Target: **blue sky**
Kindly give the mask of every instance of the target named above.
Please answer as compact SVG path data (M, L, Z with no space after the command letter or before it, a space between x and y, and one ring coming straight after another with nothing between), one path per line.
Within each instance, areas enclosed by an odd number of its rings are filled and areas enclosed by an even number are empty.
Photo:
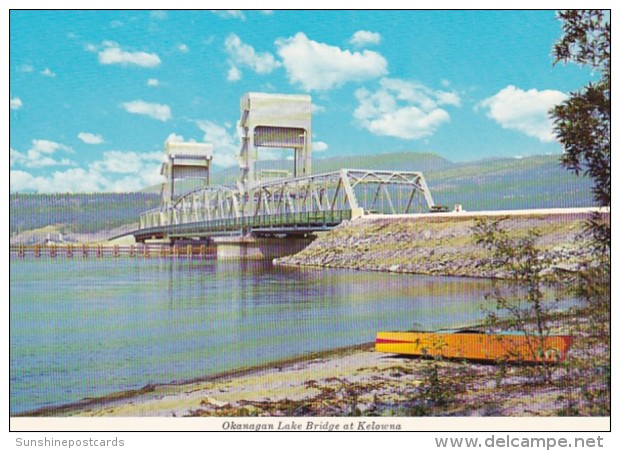
M215 144L214 163L220 167L235 166L239 143L236 131L240 96L249 91L311 94L314 106L313 123L314 157L406 151L432 152L453 161L561 153L561 147L554 141L546 111L596 75L574 65L552 65L551 47L561 34L554 11L93 11L11 11L10 12L10 188L11 192L84 192L137 190L160 182L159 171L165 140L205 141ZM287 153L265 152L262 158L285 157Z

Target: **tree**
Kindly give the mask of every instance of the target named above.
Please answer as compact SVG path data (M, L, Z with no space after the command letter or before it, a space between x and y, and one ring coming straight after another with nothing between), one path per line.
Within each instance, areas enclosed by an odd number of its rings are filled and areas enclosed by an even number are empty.
M553 49L555 63L574 63L591 68L598 76L597 80L570 94L569 98L552 110L555 132L565 151L561 161L566 168L577 174L582 172L594 181L593 192L595 202L601 207L611 208L611 35L610 10L573 10L559 13L563 34ZM573 401L577 413L588 414L609 415L611 375L610 354L611 286L611 228L609 219L597 214L590 221L589 230L592 234L598 250L593 256L600 261L596 264L582 269L577 276L577 293L586 303L581 312L583 320L579 323L586 337L582 340L582 357L574 357L575 370L571 375L574 379L574 386L580 387L577 395Z
M594 181L593 193L594 199L598 206L610 208L611 204L611 36L610 11L598 10L569 10L558 13L559 18L562 22L563 35L553 48L555 63L574 63L591 68L600 75L598 80L589 83L578 91L570 93L569 98L551 110L554 121L554 130L565 151L561 159L562 164L568 169L578 175L582 172ZM611 226L600 218L594 218L592 229L596 238L610 250L611 244Z

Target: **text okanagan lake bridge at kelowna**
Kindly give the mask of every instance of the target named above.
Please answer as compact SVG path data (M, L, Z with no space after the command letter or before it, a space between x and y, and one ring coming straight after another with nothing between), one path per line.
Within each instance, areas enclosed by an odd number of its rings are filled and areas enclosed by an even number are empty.
M166 142L166 158L161 171L166 179L162 187L161 206L140 215L139 229L129 233L139 242L211 241L218 245L218 256L227 257L275 256L279 253L291 253L295 248L265 253L265 243L291 243L301 239L298 247L308 243L313 232L328 230L347 220L354 219L370 213L391 214L423 213L437 210L422 172L345 169L319 174L311 174L312 161L311 124L312 106L310 96L256 93L246 93L241 100L241 118L238 125L241 135L241 149L238 157L240 173L236 186L210 185L210 166L214 146L204 143ZM255 171L260 148L281 148L293 150L293 171L279 170ZM177 195L175 188L183 178L196 180L202 185ZM263 248L255 253L247 253L247 246ZM244 252L236 253L235 247L245 248ZM227 251L220 252L220 247L227 247Z

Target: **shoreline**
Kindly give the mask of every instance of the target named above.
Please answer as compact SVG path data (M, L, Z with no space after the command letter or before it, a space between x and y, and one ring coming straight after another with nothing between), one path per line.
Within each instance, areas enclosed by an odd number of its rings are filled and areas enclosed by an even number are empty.
M203 383L217 382L229 378L237 378L272 369L293 365L315 359L333 358L358 351L374 349L374 342L357 344L319 351L315 351L295 356L255 365L217 372L211 375L199 376L194 378L175 381L148 384L139 388L116 391L103 396L89 397L76 401L53 406L41 407L9 415L13 417L41 417L52 416L85 410L97 407L104 408L128 400L154 393L159 389L180 387Z
M557 365L553 384L545 383L530 374L531 367L516 365L499 366L493 363L421 358L376 352L373 343L364 343L311 353L258 365L226 371L189 380L147 385L139 389L124 391L54 407L48 407L17 414L10 417L168 417L319 417L376 416L399 417L436 416L493 417L541 416L549 417L570 415L570 400L582 387L571 381L569 366ZM562 330L580 324L576 314L563 320ZM579 359L579 345L568 353Z

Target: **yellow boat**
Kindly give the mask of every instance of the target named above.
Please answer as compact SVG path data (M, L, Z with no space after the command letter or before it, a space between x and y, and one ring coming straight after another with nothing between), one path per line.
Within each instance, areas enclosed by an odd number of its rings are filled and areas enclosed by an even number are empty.
M422 356L440 356L446 358L488 361L502 361L531 363L542 362L563 362L572 343L573 337L566 335L555 335L542 338L518 334L491 334L483 333L473 330L463 331L431 332L378 332L376 339L376 351L389 353Z

